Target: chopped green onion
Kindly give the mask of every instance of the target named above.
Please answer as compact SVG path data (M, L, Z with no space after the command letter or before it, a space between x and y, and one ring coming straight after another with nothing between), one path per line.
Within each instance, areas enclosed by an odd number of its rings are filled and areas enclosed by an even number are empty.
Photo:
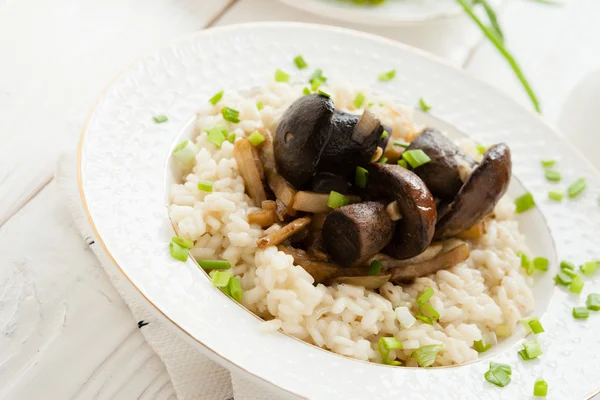
M265 137L258 131L254 131L253 133L248 136L248 140L254 147L258 146L265 141Z
M559 284L565 286L569 285L572 281L572 277L564 272L562 271L558 273L554 278L557 284Z
M354 99L353 103L356 108L361 108L364 103L365 98L364 94L360 93L357 93Z
M162 114L158 115L153 116L154 121L157 123L163 123L167 121L168 121L168 117L166 115Z
M541 257L536 257L533 261L534 268L538 270L545 271L547 271L549 267L549 261L547 258Z
M432 107L426 103L424 99L421 97L419 100L419 105L421 109L425 112L428 112Z
M207 131L207 140L211 143L212 143L219 148L221 148L222 144L226 139L228 135L228 133L226 129L222 127L214 127Z
M507 373L506 369L499 367L494 367L490 366L490 368L484 375L485 379L489 382L495 385L500 387L504 387L510 383L511 379L510 374L511 376L511 371Z
M535 382L534 386L533 395L535 396L542 397L546 397L548 392L548 383L542 379L540 378Z
M209 270L225 270L230 268L230 264L228 261L222 260L197 260L197 261L201 268Z
M327 206L333 209L341 207L349 204L349 199L343 195L335 191L331 191L328 199Z
M512 367L511 369L510 365L491 361L490 364L489 369L498 369L502 370L508 374L509 375L513 374L512 373Z
M260 102L260 101L256 103L257 108L259 111L263 109L264 107L264 106L263 102Z
M553 191L549 191L551 192L548 192L548 198L552 200L560 202L563 200L564 196L564 194L560 192Z
M536 340L531 340L523 343L523 347L529 359L533 359L543 354L540 343Z
M426 303L421 303L423 304L418 304L418 309L419 313L417 316L419 319L433 326L433 322L437 321L439 319L440 315L433 307ZM427 311L428 315L423 312L423 310Z
M234 144L236 139L236 135L235 133L232 133L228 136L227 141L229 142L233 144Z
M310 95L311 93L310 89L308 87L304 87L303 92L304 95Z
M405 148L407 148L411 145L410 144L405 142L399 141L394 141L393 145L398 146Z
M223 107L221 111L223 118L227 121L234 123L238 123L240 122L239 115L239 111L236 110L228 107Z
M411 166L413 168L417 168L421 166L430 162L431 160L426 153L419 149L415 150L408 150L403 152L402 155L403 159L407 161Z
M178 260L183 262L187 261L189 250L189 249L178 244L171 240L170 245L170 253L172 257Z
M584 307L574 307L572 311L574 319L586 319L589 317L589 313L588 308Z
M527 193L515 199L516 211L518 213L522 213L534 207L535 205L535 201L531 193Z
M432 365L435 361L437 355L442 349L444 345L438 344L430 345L423 346L417 349L412 352L411 357L417 361L420 366L424 367L428 367Z
M383 82L392 80L395 76L396 72L395 70L389 70L391 71L384 72L378 75L378 79Z
M406 160L402 159L400 160L398 160L398 165L402 167L403 168L407 169L408 168L408 164Z
M394 337L380 337L378 344L378 350L383 359L385 360L388 358L390 350L397 349L402 349L402 344L399 340Z
M368 180L368 170L362 167L356 167L355 176L355 183L357 187L361 188L365 188L367 184Z
M541 160L541 164L544 168L548 168L553 167L556 163L556 161L554 160Z
M526 361L531 360L531 359L527 354L526 350L522 349L516 352L521 356L522 359Z
M325 96L325 97L329 98L332 96L329 93L325 92L320 89L318 89L317 92L320 95Z
M520 257L521 261L521 267L523 267L528 275L532 275L534 271L534 266L531 261L527 255L520 251L516 254Z
M575 264L571 262L566 260L562 260L560 264L561 271L562 270L568 270L575 271L576 269L576 268Z
M594 293L590 293L592 294L589 294L586 301L586 305L589 310L598 311L600 311L600 294Z
M172 238L172 241L180 246L188 249L192 249L194 246L194 241L190 239L177 236Z
M560 271L572 278L575 278L573 277L577 276L577 272L576 272L573 270L568 269L564 269Z
M388 132L384 130L381 135L381 139L386 139L389 135L389 133Z
M379 275L381 271L382 267L382 263L376 260L375 260L371 262L369 267L368 274L370 276Z
M570 198L574 198L578 196L580 194L586 189L587 185L585 178L581 178L576 181L570 186L569 187L567 191Z
M312 90L315 91L319 88L320 85L327 82L327 78L322 74L322 70L320 69L316 69L311 76L309 80L309 83L311 83Z
M212 105L216 105L222 98L224 94L224 92L222 89L221 91L217 93L209 99L209 101Z
M400 361L396 360L394 360L384 359L383 362L384 364L394 366L399 366L403 364Z
M545 172L545 176L548 181L552 181L556 182L560 181L562 177L560 172L554 170L546 169Z
M418 296L416 301L417 301L418 304L422 303L426 303L432 297L434 293L434 290L430 287L428 287L422 294Z
M209 193L213 191L213 182L207 181L200 181L198 184L198 189L205 192L209 192Z
M177 161L183 165L187 166L191 166L195 162L196 152L197 150L194 144L189 140L185 140L178 145L177 145L173 151L173 156Z
M542 333L545 332L545 331L538 318L533 318L529 320L528 325L533 333L536 334Z
M239 303L242 299L243 295L243 291L241 287L241 283L239 278L235 277L232 277L229 281L228 285L229 293L232 298Z
M309 66L301 55L297 55L293 60L298 69L303 69Z
M591 261L583 264L580 268L580 269L584 275L588 276L592 276L596 271L598 264L596 261Z
M580 294L584 286L584 284L583 280L579 275L575 275L573 278L571 283L569 287L570 292L578 294Z
M482 353L486 351L491 348L491 344L484 344L483 338L482 340L474 341L474 348L478 353Z
M383 164L387 163L388 159L387 157L382 157L379 161L379 163Z
M229 271L224 271L214 270L216 271L211 271L211 278L212 276L211 282L215 287L222 288L227 287L232 276L231 272Z
M280 82L289 82L290 76L290 75L280 69L277 69L275 72L275 81Z
M489 148L486 146L480 145L476 145L476 148L481 155L483 155L486 151Z

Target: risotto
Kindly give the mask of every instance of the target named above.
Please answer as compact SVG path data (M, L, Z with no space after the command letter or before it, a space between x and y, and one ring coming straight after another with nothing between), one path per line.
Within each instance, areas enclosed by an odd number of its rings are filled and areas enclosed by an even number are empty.
M405 283L388 282L376 289L341 283L317 283L308 271L294 262L294 257L273 246L258 246L257 241L280 228L277 224L264 230L259 224L249 223L248 214L259 210L262 204L255 204L246 192L244 179L234 156L234 143L258 131L275 132L283 115L294 101L303 96L303 87L275 81L246 95L227 93L214 105L209 104L198 113L193 140L187 144L193 152L193 161L182 174L180 182L170 187L170 215L179 236L195 241L188 254L198 260L226 260L234 277L238 277L242 288L241 304L265 320L260 327L266 332L280 331L333 352L361 360L397 365L418 366L414 351L428 345L440 345L433 366L461 364L478 358L477 343L495 344L514 332L520 320L532 312L534 301L530 286L532 278L523 274L519 252L528 253L524 238L515 219L514 203L504 198L497 203L482 235L465 241L469 251L468 258L450 267ZM390 141L411 143L423 129L412 122L412 109L397 106L383 98L377 98L366 91L360 92L345 86L321 88L331 97L337 109L358 114L367 106L390 131ZM426 304L438 314L434 319L417 318L423 294L430 296ZM477 162L483 157L473 143L463 139L458 145ZM227 128L229 139L216 144L208 134L216 126ZM382 352L380 338L395 338L394 343L401 343ZM222 110L225 106L239 111L232 122ZM199 190L203 182L211 182L210 190ZM364 104L355 100L363 96Z

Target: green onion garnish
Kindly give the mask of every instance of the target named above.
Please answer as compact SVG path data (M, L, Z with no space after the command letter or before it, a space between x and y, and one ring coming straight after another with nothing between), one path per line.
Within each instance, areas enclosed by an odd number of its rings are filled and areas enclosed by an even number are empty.
M200 181L198 184L198 188L200 191L209 192L209 193L213 191L213 182L207 181Z
M172 241L180 246L185 248L190 249L194 247L194 243L193 240L190 239L177 236L172 238Z
M382 267L382 263L376 260L375 260L370 263L370 264L368 272L368 275L371 276L379 275L381 271Z
M387 157L382 157L379 161L379 163L383 164L387 163L388 159Z
M395 70L389 70L391 71L384 72L378 75L378 79L383 82L392 80L395 76L396 72Z
M253 133L248 136L248 140L254 147L258 146L265 141L265 137L258 131L254 131Z
M236 110L228 107L223 107L221 111L223 118L227 121L234 123L238 123L240 122L239 115L239 111Z
M565 286L569 285L572 281L572 277L564 272L562 271L558 273L554 278L557 284L559 284Z
M431 106L427 104L423 98L421 97L419 100L419 105L421 109L425 112L428 112L431 108Z
M394 337L380 337L378 344L378 350L383 360L387 360L389 355L390 350L397 349L402 349L402 344L399 340Z
M484 375L486 380L491 383L495 385L500 387L504 387L510 383L511 379L512 370L510 366L505 364L490 362L490 366L488 371Z
M489 148L486 146L480 145L476 145L476 148L479 153L479 154L483 155L486 151Z
M437 355L442 349L444 345L438 344L430 345L423 346L417 349L412 352L411 357L417 361L420 366L424 367L428 367L432 365L435 361Z
M219 148L221 148L222 144L226 139L228 135L228 133L226 129L222 127L214 127L207 131L207 140L211 143L212 143Z
M310 89L308 87L304 87L303 90L303 94L306 95L310 95L311 93Z
M398 165L402 167L403 168L407 169L408 168L408 164L406 160L402 159L400 160L398 160Z
M556 161L554 160L541 160L541 164L544 168L548 168L553 167L556 163Z
M417 297L417 303L425 303L430 300L434 293L434 290L430 287L428 287L422 294Z
M570 186L569 187L567 191L570 198L574 198L578 196L580 194L586 189L587 185L585 178L581 178L576 181Z
M335 191L331 191L328 199L327 206L333 209L341 207L349 204L349 199L343 195Z
M327 97L327 98L331 98L331 95L329 93L325 92L320 89L318 89L317 92L320 95Z
M263 109L264 107L264 106L263 102L260 102L260 101L256 103L257 108L259 111Z
M600 311L600 294L594 293L590 293L592 294L589 294L586 301L586 305L589 310L598 311Z
M230 271L224 271L214 270L216 271L211 271L211 278L212 276L211 282L215 287L222 288L227 287L232 275Z
M540 378L535 382L534 386L533 395L535 396L542 397L546 397L548 392L548 383L542 379Z
M355 184L360 188L365 188L367 184L368 180L368 170L362 167L356 167L355 176Z
M565 260L561 260L560 267L561 270L568 270L575 271L576 267L575 264L569 261Z
M158 115L153 116L154 121L157 123L163 123L167 121L168 121L168 117L166 115L162 114Z
M209 270L225 270L230 268L230 264L228 261L222 260L197 260L197 261L201 268Z
M426 155L426 153L419 149L415 150L408 150L402 153L402 157L410 164L413 169L428 163L432 160Z
M585 262L580 268L581 271L584 275L588 276L592 276L596 271L598 264L596 261Z
M532 275L534 271L534 266L531 261L527 255L520 251L516 254L520 257L521 261L521 267L523 267L528 275Z
M312 90L315 91L319 88L320 85L326 83L327 79L323 74L321 69L316 69L311 76L309 80L309 83L311 83Z
M518 213L522 213L534 207L535 205L535 201L531 193L527 193L515 199L516 211Z
M578 294L580 294L584 286L584 284L583 280L579 275L575 275L573 278L571 283L569 287L570 292Z
M538 270L545 271L547 271L549 267L549 261L547 258L541 257L536 257L533 261L534 268Z
M549 191L551 192L548 192L548 198L552 200L560 202L563 200L564 196L564 194L560 192L553 191Z
M397 360L393 360L385 359L383 360L384 364L394 366L399 366L403 364L399 361Z
M275 73L275 81L280 82L289 82L290 76L290 75L280 69L277 69Z
M212 105L216 105L222 98L224 94L224 92L222 89L221 91L217 93L209 99L209 101Z
M575 270L568 269L564 269L560 271L572 278L575 278L573 277L577 276L577 272L573 271Z
M178 244L171 240L170 245L170 253L173 258L183 262L187 261L189 250L189 249Z
M543 354L540 343L536 340L531 340L523 343L523 347L528 358L532 359L536 358L542 354Z
M399 141L394 141L393 145L398 146L405 148L407 148L411 145L410 144L405 142Z
M228 284L229 293L232 298L239 303L242 300L243 292L241 285L240 279L236 277L231 277Z
M177 145L173 151L173 156L177 161L186 166L190 166L194 163L196 154L196 147L190 140L185 140L178 145Z
M545 331L540 321L536 318L533 318L529 320L528 325L531 330L534 334L538 334L544 332L546 332Z
M389 133L388 132L384 130L381 135L381 139L386 139L389 135Z
M234 144L236 139L236 135L235 133L232 133L228 136L227 141L229 142L233 144Z
M416 315L416 318L430 325L433 325L433 322L439 320L440 314L436 310L427 303L434 293L434 290L429 286L422 294L418 296L416 300L417 302L418 315Z
M297 55L293 60L298 69L303 69L309 66L301 55Z
M562 177L560 172L554 170L548 169L546 169L545 172L545 176L548 181L552 181L556 182L560 181Z
M353 103L356 108L361 108L364 103L365 99L365 95L359 92L360 93L357 93L354 99Z
M490 348L491 348L491 344L484 344L483 339L477 341L475 341L473 346L475 350L479 353L482 353L486 351Z
M572 311L574 319L586 319L589 317L589 313L588 308L584 307L574 307Z

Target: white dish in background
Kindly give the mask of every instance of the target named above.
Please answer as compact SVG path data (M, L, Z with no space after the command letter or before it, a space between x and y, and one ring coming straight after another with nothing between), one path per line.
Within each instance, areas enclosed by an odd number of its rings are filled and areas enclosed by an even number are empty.
M596 230L600 223L600 213L596 202L600 180L596 171L540 119L489 87L417 50L383 38L338 28L292 23L258 23L212 29L189 36L134 64L109 86L92 113L80 143L80 189L97 239L132 283L156 309L177 325L185 338L220 363L246 372L249 379L278 386L289 395L313 399L350 398L434 398L439 399L530 398L535 380L540 376L550 383L549 399L585 399L597 391L599 355L594 350L600 347L600 314L582 322L571 317L571 307L582 305L588 292L600 292L600 279L588 279L580 297L554 287L552 277L558 268L552 240L553 236L559 258L579 263L598 257ZM403 104L414 104L423 96L433 107L430 114L419 114L419 119L456 134L463 131L484 145L504 141L512 148L515 178L508 194L519 195L527 189L535 195L539 207L518 217L533 254L551 258L552 266L535 284L536 315L540 315L546 332L538 337L545 353L539 360L523 362L516 353L522 331L477 361L463 366L423 369L384 366L353 360L311 346L280 333L268 335L259 332L259 320L211 285L206 276L191 260L184 264L169 257L168 244L173 234L165 204L165 180L171 148L186 134L184 129L199 107L220 89L241 91L264 84L277 68L294 71L292 57L301 53L312 66L322 68L330 79L370 88ZM539 162L541 158L557 158L565 184L586 176L589 188L581 197L558 204L546 200L546 193L555 187L546 181ZM512 382L504 388L495 387L483 379L490 359L513 366ZM378 73L393 68L397 69L396 79L386 83L377 82ZM170 117L168 123L154 124L151 116L164 113Z
M324 17L349 22L370 25L396 26L423 23L455 17L462 13L462 8L453 0L386 0L383 4L371 6L355 4L350 0L345 1L339 0L279 0L288 5ZM493 5L499 2L498 0L491 0Z

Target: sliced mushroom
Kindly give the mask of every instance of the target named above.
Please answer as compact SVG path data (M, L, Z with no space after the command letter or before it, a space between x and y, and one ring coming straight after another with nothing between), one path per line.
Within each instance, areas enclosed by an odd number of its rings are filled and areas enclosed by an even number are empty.
M457 238L465 240L472 240L481 238L486 232L486 224L485 220L483 220L478 222L466 231L461 232L456 235Z
M468 229L493 211L494 207L507 190L510 182L512 165L510 150L506 144L501 143L490 147L480 165L475 168L467 181L460 190L453 202L449 206L447 211L437 224L435 238L444 238L456 235Z
M346 267L363 265L369 259L380 251L389 243L393 233L394 224L388 215L384 204L377 202L363 202L349 205L338 208L329 213L323 226L322 233L324 248L334 262Z
M343 277L339 277L332 280L330 284L345 284L364 287L366 289L374 290L378 289L387 283L391 279L391 274L381 274L383 275L363 276Z
M277 218L275 210L271 209L267 210L268 209L263 209L263 210L252 212L248 214L248 224L256 224L262 227L268 227L272 225L276 222Z
M285 215L294 215L292 207L293 202L296 191L293 186L286 181L277 171L274 155L272 136L268 130L262 129L260 131L265 139L260 148L259 157L260 155L260 161L265 172L266 181L276 197L285 207L280 206L278 215L280 216L282 220Z
M340 193L348 193L350 190L350 184L347 178L339 174L331 172L317 172L312 181L312 191L319 193L325 193L329 194L332 190Z
M442 251L439 255L432 259L424 262L401 267L394 268L388 271L392 274L390 281L397 283L411 281L419 277L430 275L442 269L447 269L459 263L468 259L470 252L468 247L464 242L455 247L451 248L446 251Z
M254 152L253 147L247 139L244 138L236 141L234 145L233 154L245 184L249 196L254 200L255 204L259 205L267 199L262 180L254 158Z
M407 150L415 150L419 149L426 153L432 161L413 170L426 184L434 196L450 201L454 198L461 188L463 184L459 170L459 165L472 167L476 165L475 161L465 153L454 143L442 133L432 128L427 128L418 136L413 140Z
M304 191L300 191L296 193L293 205L293 208L298 211L317 213L326 213L332 210L327 204L329 199L329 194L324 194ZM360 202L360 197L356 196L347 196L345 197L352 203Z
M306 227L310 223L311 219L308 217L303 217L295 220L291 222L282 228L271 234L262 238L258 239L257 243L258 247L263 248L274 245L278 245L293 235L297 233Z
M439 243L433 243L422 253L412 258L403 260L399 260L382 253L376 254L369 262L375 261L375 260L380 262L384 268L388 269L422 263L430 260L434 258L441 252L443 248L443 244Z
M397 165L381 164L370 164L368 168L369 178L365 192L374 199L397 202L402 219L396 223L395 232L384 252L400 260L414 257L422 253L430 244L434 233L436 218L435 202L425 183L415 174Z

